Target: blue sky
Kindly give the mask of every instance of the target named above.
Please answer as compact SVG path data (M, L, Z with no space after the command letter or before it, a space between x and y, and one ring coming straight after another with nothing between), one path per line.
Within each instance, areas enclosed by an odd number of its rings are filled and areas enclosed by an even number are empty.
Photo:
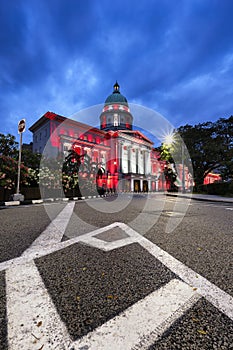
M220 117L228 117L233 114L233 28L232 24L233 10L233 0L149 0L145 1L69 0L0 0L0 93L1 133L11 133L17 136L17 122L22 118L26 118L28 128L48 110L68 117L82 109L103 102L113 89L113 85L117 79L121 87L121 91L131 103L136 103L159 112L175 126L216 120ZM25 142L31 142L31 133L26 131L24 137ZM91 116L86 122L94 122Z

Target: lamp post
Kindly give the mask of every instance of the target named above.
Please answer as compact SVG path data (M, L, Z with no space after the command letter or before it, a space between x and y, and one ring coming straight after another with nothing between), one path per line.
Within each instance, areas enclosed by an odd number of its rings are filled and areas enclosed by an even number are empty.
M186 192L185 185L185 176L184 161L184 144L182 140L182 193L185 193Z
M20 135L19 153L18 164L18 170L17 181L17 185L16 194L13 195L13 200L22 201L24 200L24 196L19 192L20 180L20 176L21 162L22 144L22 133L25 131L26 125L25 119L23 119L19 121L18 126L18 132Z

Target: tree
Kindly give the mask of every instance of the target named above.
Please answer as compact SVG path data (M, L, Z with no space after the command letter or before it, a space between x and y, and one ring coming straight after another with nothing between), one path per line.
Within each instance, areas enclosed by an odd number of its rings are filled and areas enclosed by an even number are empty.
M67 155L63 164L62 171L62 177L63 187L65 191L71 189L75 190L76 188L79 192L79 179L78 174L81 164L81 159L86 155L79 155L74 149L70 149Z
M14 189L16 185L16 181L18 172L18 153L19 155L18 147L18 143L13 135L9 134L5 135L0 133L0 187L7 189ZM22 150L22 160L20 172L20 185L27 186L32 186L39 181L35 180L37 175L32 169L37 169L37 173L38 171L40 162L39 159L40 159L38 155L34 155L31 151L27 150Z
M178 188L177 187L175 184L176 178L177 180L177 175L173 170L171 167L166 166L164 170L164 175L166 182L167 186L167 190L172 191L177 191Z
M2 187L6 189L14 189L16 186L16 182L18 170L18 162L14 159L10 157L0 155L0 187ZM22 164L21 167L20 185L28 185L31 180L31 175L28 168L26 167Z
M78 189L81 195L85 196L87 195L91 195L95 194L97 190L96 185L96 177L99 175L104 173L105 171L100 163L92 161L91 157L86 154L80 155L73 149L69 150L64 162L62 170L63 174L63 186L65 190L72 189Z
M22 158L21 160L24 165L30 168L35 170L39 170L41 158L41 154L36 153L36 154L32 152L33 151L27 149L23 149L22 152Z
M1 133L0 134L0 155L10 157L16 159L18 156L18 142L16 142L15 138L16 137L10 134L5 135Z
M207 122L193 126L189 125L182 126L176 130L183 140L188 149L192 163L194 175L194 179L196 187L204 183L204 179L211 171L218 170L223 176L232 177L233 175L232 163L233 159L233 116L227 119L222 118L214 122Z

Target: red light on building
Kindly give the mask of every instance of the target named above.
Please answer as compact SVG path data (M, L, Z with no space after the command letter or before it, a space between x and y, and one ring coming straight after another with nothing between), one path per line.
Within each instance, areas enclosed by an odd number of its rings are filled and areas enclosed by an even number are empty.
M73 129L69 129L69 135L70 137L74 137L74 130Z
M221 181L221 176L220 174L210 173L204 178L204 185L210 184L218 181Z
M90 134L88 134L87 138L89 142L93 142L93 136Z
M50 124L50 141L52 146L55 147L59 148L59 144L60 144L58 135L57 130L57 126L55 122L51 121Z

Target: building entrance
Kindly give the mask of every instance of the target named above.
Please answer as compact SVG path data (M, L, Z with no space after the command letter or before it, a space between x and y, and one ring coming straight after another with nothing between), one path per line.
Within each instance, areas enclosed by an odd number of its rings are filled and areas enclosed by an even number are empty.
M148 181L147 180L143 180L143 192L148 192Z
M134 192L140 192L140 180L134 180Z

